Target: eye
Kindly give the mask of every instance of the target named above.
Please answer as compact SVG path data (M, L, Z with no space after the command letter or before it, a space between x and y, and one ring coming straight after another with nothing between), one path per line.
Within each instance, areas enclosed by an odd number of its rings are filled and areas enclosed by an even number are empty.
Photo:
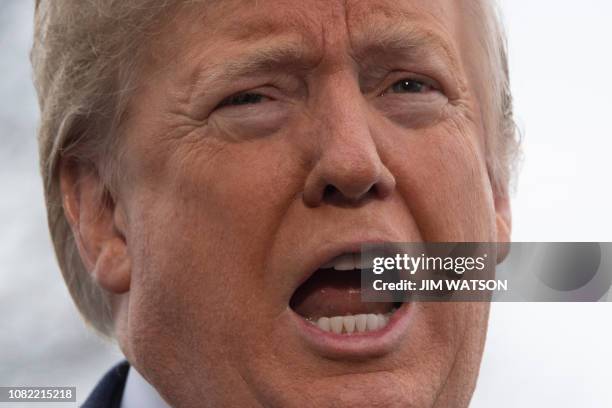
M434 90L434 87L421 80L410 78L406 78L398 81L393 84L384 92L385 94L390 92L397 93L423 93L428 92Z
M248 92L243 92L245 93L236 94L229 97L220 102L217 108L220 108L228 106L237 106L244 105L257 104L267 99L266 97L260 94L256 93Z

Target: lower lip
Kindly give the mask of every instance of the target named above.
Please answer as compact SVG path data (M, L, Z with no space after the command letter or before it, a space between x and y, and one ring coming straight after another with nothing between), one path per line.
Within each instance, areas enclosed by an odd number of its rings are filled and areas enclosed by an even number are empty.
M290 314L300 336L311 349L325 357L335 359L353 359L381 357L397 349L407 334L412 316L410 304L405 303L391 316L387 326L377 331L346 334L338 334L321 330L315 325L307 321L289 308Z

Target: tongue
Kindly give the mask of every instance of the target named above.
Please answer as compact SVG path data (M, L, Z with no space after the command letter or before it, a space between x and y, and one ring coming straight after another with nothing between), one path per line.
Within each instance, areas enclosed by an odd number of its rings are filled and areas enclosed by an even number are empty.
M360 274L358 270L348 271L339 271L331 269L320 269L316 273L297 289L290 301L291 308L297 313L306 318L317 319L321 317L327 317L373 313L382 314L392 311L393 303L361 303Z

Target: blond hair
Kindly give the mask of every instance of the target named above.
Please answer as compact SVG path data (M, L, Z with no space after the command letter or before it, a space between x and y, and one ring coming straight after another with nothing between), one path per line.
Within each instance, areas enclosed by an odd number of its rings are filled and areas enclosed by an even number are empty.
M154 34L154 28L180 0L36 0L34 40L31 57L41 113L39 132L40 165L43 180L49 227L60 268L70 293L83 316L98 332L112 336L113 328L109 294L99 287L86 270L78 254L73 235L63 210L58 171L60 159L75 160L96 170L111 191L116 172L112 171L113 153L120 138L120 129L139 69L138 64L146 43ZM484 19L483 47L489 60L493 83L490 105L498 123L490 132L498 135L488 144L487 163L494 191L505 194L517 148L508 73L505 39L496 10L487 0L477 2L482 8Z

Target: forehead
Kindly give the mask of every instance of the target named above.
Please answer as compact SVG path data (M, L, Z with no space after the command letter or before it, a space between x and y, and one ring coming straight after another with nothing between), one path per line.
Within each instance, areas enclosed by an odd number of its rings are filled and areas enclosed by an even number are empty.
M457 85L465 100L477 110L489 89L484 71L488 69L484 49L481 7L483 0L214 0L191 0L180 2L163 24L154 28L154 36L149 39L141 66L144 79L167 77L185 90L186 94L208 89L210 84L239 77L246 78L253 72L284 73L300 71L305 74L331 72L353 66L359 66L359 72L403 68L400 58L407 58L416 72L426 75L434 71L445 71L447 79Z
M471 3L475 0L308 0L304 1L286 0L201 0L203 1L183 3L168 26L170 33L175 35L176 41L172 41L172 51L185 50L190 43L213 45L214 41L222 37L226 43L231 42L237 45L262 40L270 41L275 37L291 38L304 48L333 50L334 47L347 46L357 48L361 45L376 43L382 38L401 39L400 33L419 33L421 37L430 37L432 43L449 48L459 48L457 42L461 41L462 28L469 14L465 3ZM160 38L167 40L167 35Z
M290 0L230 0L222 2L205 3L200 6L208 23L213 24L218 28L222 27L225 32L234 34L239 38L244 35L263 35L291 31L300 32L312 38L342 30L351 32L355 30L360 31L372 24L403 20L407 19L420 23L437 21L449 24L459 10L456 6L459 1L437 0L315 0L300 1Z

